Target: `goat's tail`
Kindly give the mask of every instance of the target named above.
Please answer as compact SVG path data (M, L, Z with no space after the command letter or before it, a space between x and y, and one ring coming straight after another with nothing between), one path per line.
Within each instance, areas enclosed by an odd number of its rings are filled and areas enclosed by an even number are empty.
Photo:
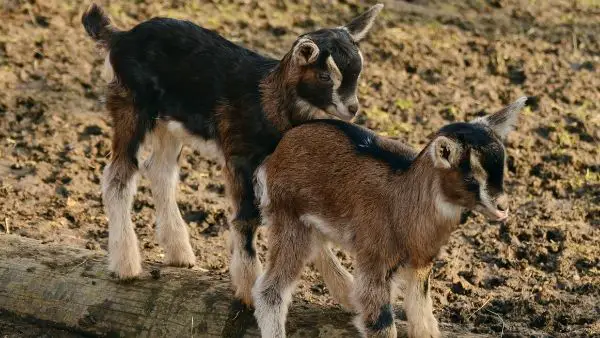
M88 35L94 40L108 48L113 36L119 31L112 26L110 19L103 9L96 4L92 4L84 13L82 16L82 23Z

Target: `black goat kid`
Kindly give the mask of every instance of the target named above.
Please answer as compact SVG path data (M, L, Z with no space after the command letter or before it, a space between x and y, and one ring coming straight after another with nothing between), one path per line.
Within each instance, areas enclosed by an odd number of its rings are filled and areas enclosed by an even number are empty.
M166 264L191 267L195 261L186 226L176 204L176 186L178 179L178 158L183 144L200 144L213 143L224 161L228 192L233 203L234 216L231 227L232 253L230 270L237 297L247 304L252 304L251 288L261 269L255 250L255 233L260 221L253 190L252 177L256 168L275 148L285 131L302 122L318 118L333 118L350 119L358 112L357 83L364 62L357 45L371 27L382 5L374 6L345 26L332 29L322 29L300 36L281 61L262 56L227 40L216 33L189 22L165 18L155 18L142 23L128 31L121 31L112 26L108 16L95 4L83 14L82 21L88 34L108 51L106 66L112 75L108 86L107 105L113 124L112 155L103 177L103 200L109 220L109 269L122 279L137 277L141 272L141 260L137 240L130 217L131 206L136 187L137 172L140 168L149 177L157 213L158 239L165 252ZM139 146L149 139L152 145L152 156L140 167L137 159Z

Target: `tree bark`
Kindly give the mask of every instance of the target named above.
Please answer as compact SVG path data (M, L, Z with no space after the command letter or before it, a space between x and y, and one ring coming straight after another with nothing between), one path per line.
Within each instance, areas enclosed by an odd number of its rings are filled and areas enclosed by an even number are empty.
M42 244L38 241L4 233L0 238L0 315L17 316L35 324L41 324L83 334L107 336L128 337L254 337L260 336L251 311L233 301L229 281L194 270L168 267L148 264L144 266L145 275L134 281L120 282L111 277L106 268L105 253L53 244ZM358 333L351 324L352 316L340 310L295 302L292 306L288 316L287 329L289 337L357 337ZM449 337L473 336L443 327ZM399 333L404 331L404 323L398 322Z

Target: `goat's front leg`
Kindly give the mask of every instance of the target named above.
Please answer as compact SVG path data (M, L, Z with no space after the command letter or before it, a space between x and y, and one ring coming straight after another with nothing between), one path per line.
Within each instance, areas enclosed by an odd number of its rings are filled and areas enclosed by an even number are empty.
M354 284L355 282L354 297L355 305L359 315L355 319L354 323L364 337L396 338L397 334L391 302L391 295L392 283L391 279L374 271L362 269L359 265L355 274Z
M257 277L262 272L262 267L256 251L256 232L260 224L259 211L255 202L254 191L252 183L253 168L240 158L233 158L227 165L225 170L229 193L232 200L234 212L234 218L231 223L230 232L231 259L230 264L230 273L235 292L235 297L242 301L247 306L253 306L252 289Z
M431 272L431 266L420 268L407 268L403 272L407 285L406 294L404 299L404 303L406 314L408 321L408 333L409 337L419 338L423 337L428 338L436 338L441 336L438 326L438 322L433 315L433 311L432 300L430 294L430 286L429 280Z

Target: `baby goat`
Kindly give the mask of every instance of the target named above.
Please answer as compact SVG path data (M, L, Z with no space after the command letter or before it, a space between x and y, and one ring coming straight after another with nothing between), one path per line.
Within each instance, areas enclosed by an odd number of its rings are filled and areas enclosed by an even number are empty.
M495 114L466 123L453 123L440 129L429 144L419 154L402 143L381 137L361 127L337 120L310 121L287 132L276 149L256 171L256 187L263 219L270 228L267 268L253 288L255 312L263 337L284 337L286 315L294 285L304 266L314 257L329 252L328 241L333 241L356 255L354 280L339 263L330 265L324 277L333 294L348 294L358 314L355 323L362 334L369 337L397 337L391 303L394 277L398 275L407 281L405 305L410 337L439 337L438 324L432 313L432 303L429 292L429 277L433 259L458 225L463 210L476 210L495 220L503 220L508 216L507 200L503 190L505 151L502 141L514 125L527 98L523 97Z
M261 268L255 252L255 232L258 225L259 211L255 202L252 178L256 168L274 149L285 131L302 122L317 118L333 118L350 119L358 112L357 85L363 62L357 43L366 35L383 5L376 5L343 27L319 30L300 36L281 61L265 57L231 42L216 33L189 22L165 18L153 18L127 31L116 30L100 7L93 5L82 15L82 22L88 34L109 52L105 65L113 76L108 86L107 105L113 124L111 163L104 169L103 200L109 220L109 268L120 278L133 278L141 273L141 262L136 235L130 217L131 204L136 188L139 146L151 135L153 154L142 167L150 180L157 213L158 240L165 251L166 264L191 267L195 261L186 226L177 207L175 194L178 177L178 159L183 143L204 144L208 141L215 145L223 159L228 192L233 203L231 274L237 297L251 305L251 288Z

